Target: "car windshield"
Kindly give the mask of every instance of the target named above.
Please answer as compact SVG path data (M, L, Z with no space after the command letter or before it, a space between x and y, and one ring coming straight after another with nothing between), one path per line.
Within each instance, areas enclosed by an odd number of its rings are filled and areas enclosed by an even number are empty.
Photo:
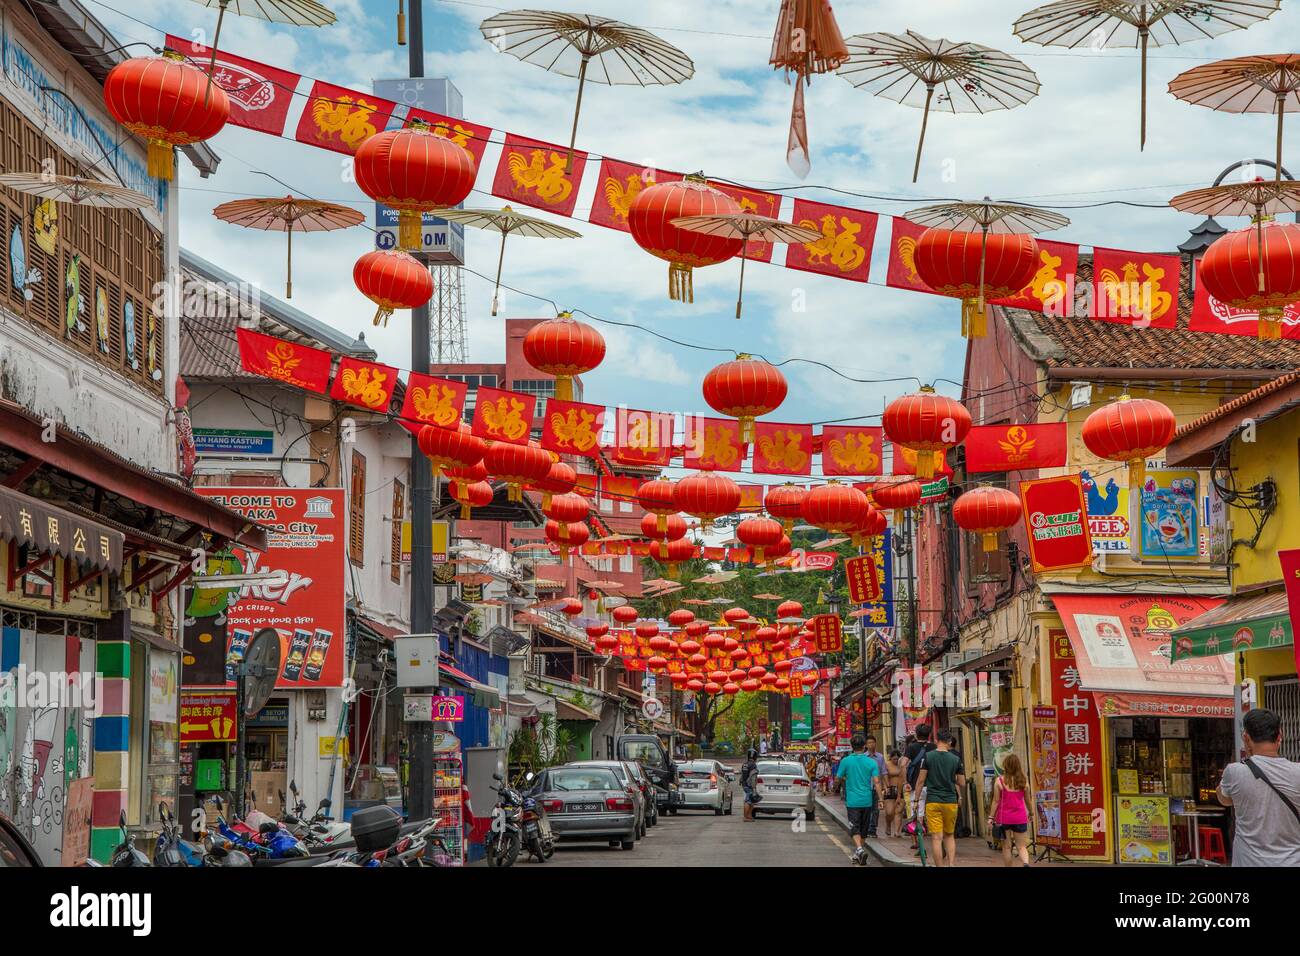
M624 741L622 748L622 755L626 760L647 762L653 765L657 765L661 762L660 750L656 743L648 741Z
M801 776L804 774L804 769L801 765L791 762L768 762L760 761L757 765L757 772L760 774L771 774Z
M559 792L617 790L619 786L613 770L604 768L561 768L550 772L548 786L550 790Z

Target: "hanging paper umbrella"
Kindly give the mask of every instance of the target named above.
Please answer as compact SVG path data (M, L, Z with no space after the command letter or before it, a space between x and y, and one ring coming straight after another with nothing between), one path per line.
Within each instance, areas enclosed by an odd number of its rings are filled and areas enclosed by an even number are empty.
M803 87L813 74L830 72L838 68L848 57L848 51L828 0L783 0L769 61L774 67L796 75L795 88L787 149L787 164L802 178L810 171L810 159Z
M1243 29L1270 17L1280 7L1280 0L1059 0L1029 11L1015 22L1014 32L1021 40L1046 46L1099 49L1136 47L1140 50L1141 92L1140 148L1144 148L1146 136L1147 70L1148 46L1174 45L1213 37L1237 29Z
M713 215L687 216L671 219L671 225L693 232L726 239L737 239L742 242L741 257L740 282L735 316L739 320L742 311L744 266L746 257L745 250L751 240L767 243L795 243L802 244L817 241L821 236L820 231L769 217L741 213Z
M510 234L538 238L581 238L581 233L539 218L519 213L507 205L500 210L480 209L441 209L434 212L437 217L479 229L494 230L501 232L501 242L491 310L491 315L498 315L498 300L506 239Z
M535 10L515 10L497 14L484 20L480 26L482 34L497 50L560 75L578 77L578 90L565 173L570 172L584 85L587 80L608 85L670 85L685 81L693 76L694 64L684 52L646 30L615 20L594 15Z
M236 200L219 205L213 211L214 216L222 221L245 227L286 233L286 298L292 298L292 235L296 232L332 231L357 225L365 221L365 214L359 210L333 203L290 196L280 198L259 198Z
M207 8L217 6L219 11L215 32L210 46L211 57L207 71L209 75L209 90L214 69L223 20L227 11L237 15L292 25L313 26L319 27L334 24L336 17L332 11L314 0L193 0Z
M924 109L912 180L916 183L930 109L953 113L984 113L1021 106L1038 94L1040 86L1036 73L1026 64L1000 51L974 43L929 39L909 29L905 34L876 33L856 35L845 41L850 55L838 73L856 87L909 106Z
M1238 57L1198 66L1179 75L1169 85L1169 92L1179 99L1215 110L1237 113L1275 113L1277 118L1276 141L1275 181L1282 182L1283 125L1285 113L1300 111L1300 53Z
M81 205L105 208L147 208L153 206L153 200L143 194L125 186L84 177L34 173L15 172L0 174L0 184L16 191L41 198Z

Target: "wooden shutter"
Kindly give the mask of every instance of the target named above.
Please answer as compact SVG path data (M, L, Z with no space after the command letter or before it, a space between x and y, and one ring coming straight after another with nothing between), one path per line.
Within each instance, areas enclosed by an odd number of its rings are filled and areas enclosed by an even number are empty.
M405 488L402 482L395 478L393 482L393 498L391 514L390 565L390 578L393 583L401 585L402 533L405 503L404 499Z
M349 530L349 558L354 565L364 566L366 479L366 459L361 453L354 450L351 457L351 478L349 507L350 511Z

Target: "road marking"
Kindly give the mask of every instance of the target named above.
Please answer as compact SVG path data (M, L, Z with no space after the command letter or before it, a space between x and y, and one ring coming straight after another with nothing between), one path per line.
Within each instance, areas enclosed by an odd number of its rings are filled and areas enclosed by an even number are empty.
M819 827L832 843L847 855L851 860L853 855L851 850L839 839L838 839L822 821L818 820L817 823Z

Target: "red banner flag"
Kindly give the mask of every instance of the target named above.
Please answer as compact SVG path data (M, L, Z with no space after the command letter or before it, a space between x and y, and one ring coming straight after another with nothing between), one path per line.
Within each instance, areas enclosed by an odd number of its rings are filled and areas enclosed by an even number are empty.
M672 456L673 444L674 417L672 413L638 410L621 407L617 409L614 455L616 461L626 464L653 465L667 465Z
M1288 602L1289 615L1293 634L1300 634L1300 549L1280 550L1278 555ZM1294 641L1293 645L1298 673L1300 673L1300 641Z
M749 484L743 484L738 486L741 493L740 503L737 508L737 512L757 512L762 510L765 486Z
M739 472L746 455L746 446L740 442L740 428L737 420L713 418L701 416L686 416L684 423L683 458L684 467L695 469L703 468Z
M401 417L416 422L435 425L445 428L452 428L461 420L467 391L466 383L434 377L416 372L410 372L407 379Z
M851 604L864 604L877 601L882 595L874 556L869 554L847 559L845 563L846 578Z
M391 101L317 80L312 86L297 127L295 138L300 142L347 154L355 154L361 143L385 129L397 104Z
M296 87L301 75L218 50L213 82L227 93L230 103L229 124L275 135L282 135ZM211 57L211 49L199 43L173 35L166 35L165 46L183 53L197 66L206 71Z
M398 369L383 364L367 362L345 356L340 359L330 392L330 397L378 412L387 412L398 377Z
M917 452L894 443L890 441L892 463L891 474L896 476L903 475L916 475ZM929 452L933 461L933 473L936 478L953 476L953 472L947 461L946 453L942 451Z
M890 245L888 250L886 284L891 287L934 294L933 290L921 279L915 268L914 259L917 242L925 228L900 217L892 217Z
M997 301L993 304L1041 312L1050 311L1054 314L1072 314L1072 308L1067 312L1064 303L1072 300L1078 266L1079 245L1038 239L1039 255L1039 268L1033 280L1016 297Z
M1173 328L1177 327L1181 261L1178 256L1159 255L1093 247L1093 306L1089 317L1116 323L1155 328Z
M552 399L548 399L545 413L541 441L541 446L545 449L559 453L590 457L598 457L600 453L600 435L604 425L605 407L596 405Z
M713 181L709 181L708 185L728 195L740 205L741 212L776 218L779 212L781 197L776 194ZM771 262L773 254L773 244L751 238L747 243L743 255L752 261Z
M421 109L413 108L408 111L407 124L417 122L427 124L434 134L450 140L465 149L473 156L476 170L481 162L493 129L459 118L451 117Z
M1092 546L1087 516L1087 505L1079 475L1068 475L1020 482L1020 493L1033 570L1038 572L1087 566L1092 562Z
M574 150L570 172L565 173L568 148L507 134L492 187L492 195L518 203L546 210L564 216L572 216L580 189L587 160L587 152Z
M249 373L273 379L288 385L323 394L328 389L332 355L326 351L290 342L240 327L236 333L242 368Z
M713 546L703 546L703 555L706 560L715 561L721 561L725 559L728 551L725 547Z
M811 471L813 436L811 425L784 424L760 421L754 424L753 470L756 474L809 475Z
M1067 425L1063 422L1031 425L990 425L973 427L965 440L967 472L971 474L1045 468L1065 466L1067 459Z
M1211 296L1200 281L1196 281L1193 306L1189 327L1192 331L1257 337L1258 325L1258 312L1241 309L1226 305ZM1300 339L1300 301L1286 305L1280 319L1282 326L1282 338L1287 339Z
M476 393L476 400L472 423L472 432L481 438L517 444L527 444L536 405L536 396L480 386Z
M875 213L798 199L794 204L791 218L797 224L820 231L823 238L811 243L789 245L786 258L786 268L814 272L862 282L869 280L872 251L878 219Z
M837 426L824 426L821 435L821 449L822 475L827 476L873 476L882 474L883 427Z
M657 184L682 180L682 174L664 171L604 157L601 164L591 211L588 217L589 222L628 233L628 212L633 201L644 189Z

